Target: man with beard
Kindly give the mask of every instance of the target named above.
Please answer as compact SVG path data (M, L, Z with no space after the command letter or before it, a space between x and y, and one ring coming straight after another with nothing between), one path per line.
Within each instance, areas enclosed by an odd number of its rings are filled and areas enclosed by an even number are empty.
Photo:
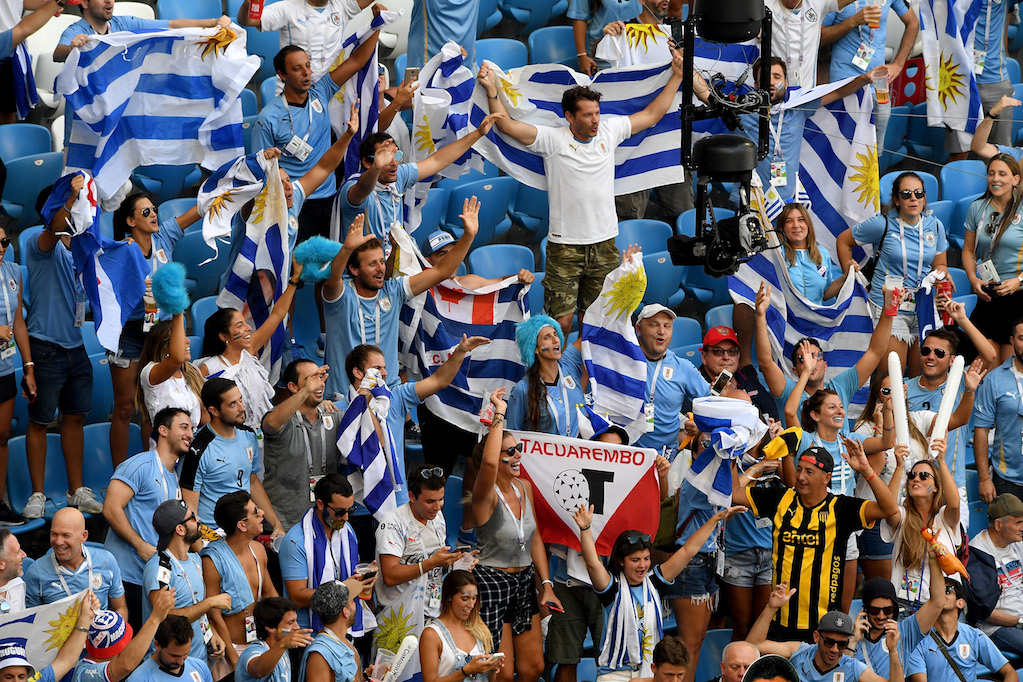
M873 77L887 75L885 67L881 66L858 76L847 84L815 100L808 101L790 109L783 109L778 106L786 101L789 84L786 63L781 57L771 57L769 90L771 105L769 120L770 135L769 152L765 158L759 161L756 169L765 192L773 185L784 202L790 202L796 191L802 141L807 120L821 107L843 98L871 83ZM760 124L760 113L740 113L743 133L756 143ZM760 87L759 80L761 63L759 59L752 64L755 86ZM774 35L778 35L779 24L787 31L787 26L776 19ZM816 70L816 49L813 56L811 72ZM732 195L732 200L738 202L738 184ZM802 89L812 87L812 83L802 83ZM774 0L775 4L791 0ZM800 88L795 82L792 88Z
M212 659L224 656L225 643L210 625L208 614L210 609L230 609L231 597L225 593L207 598L199 554L188 551L190 547L200 536L196 514L183 500L173 499L160 504L152 516L152 525L159 537L157 549L145 564L142 581L142 588L147 597L142 604L143 616L148 618L161 592L168 586L175 590L176 597L170 614L184 617L192 624L193 636L190 656L206 661L208 653Z
M153 418L153 435L156 441L156 448L127 459L116 468L110 481L103 507L103 513L113 532L107 532L105 547L115 558L121 569L129 614L128 621L136 631L142 625L143 571L145 564L157 551L158 534L149 522L157 508L166 501L180 498L181 494L175 469L180 458L187 454L193 438L193 425L186 410L175 407L161 409Z
M136 633L117 612L102 610L98 612L90 625L86 645L86 654L76 665L71 680L75 682L120 682L129 676L141 663L152 643L155 634L159 626L167 616L175 599L175 591L171 589L162 591L154 601L152 612L140 629Z
M272 527L274 536L282 536L285 532L257 475L262 465L256 433L244 425L245 410L240 391L234 381L217 376L207 380L202 389L201 398L210 416L210 422L198 431L182 464L180 481L182 498L193 508L197 509L200 521L207 524L215 522L214 511L217 503L224 495L241 490L249 493Z
M8 528L0 528L0 612L4 612L3 603L8 605L7 613L25 610L25 584L22 578L23 572L22 562L26 555L22 549L16 536Z
M974 408L974 451L979 481L979 490L982 501L990 503L997 494L1012 493L1023 500L1023 455L1020 434L1023 430L1023 351L1023 317L1014 322L1010 340L1014 354L1005 363L991 370L983 383L979 386ZM993 452L998 453L994 472L990 466L989 453L989 433L997 424L991 446Z
M208 666L202 660L189 656L192 649L193 630L187 618L177 615L169 615L157 629L154 641L154 652L127 678L132 682L176 682L185 678L196 682L213 682Z

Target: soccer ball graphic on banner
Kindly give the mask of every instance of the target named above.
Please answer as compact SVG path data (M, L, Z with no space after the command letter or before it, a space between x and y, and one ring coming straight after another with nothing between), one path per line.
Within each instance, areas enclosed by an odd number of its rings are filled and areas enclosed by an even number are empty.
M553 490L556 500L566 512L573 515L581 504L589 504L590 493L588 481L580 471L571 469L560 472L555 479L553 486Z

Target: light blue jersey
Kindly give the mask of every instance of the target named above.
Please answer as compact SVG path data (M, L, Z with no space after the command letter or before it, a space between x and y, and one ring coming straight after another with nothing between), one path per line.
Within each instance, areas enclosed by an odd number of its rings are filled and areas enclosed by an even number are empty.
M164 467L155 449L128 458L115 469L112 479L123 482L132 490L133 495L123 509L130 525L144 541L155 547L159 539L152 523L153 514L159 505L170 499L180 499L180 490L176 473ZM111 529L107 532L104 546L115 558L122 571L122 580L135 585L142 585L144 561L137 553L134 548Z
M994 265L1001 281L1005 281L1018 276L1023 260L1023 206L1021 206L997 242L992 252L991 247L994 235L1000 230L1002 216L992 208L990 199L977 199L970 205L964 225L965 229L976 234L975 255L978 263L990 259Z
M291 682L291 663L289 653L285 651L270 674L264 677L255 677L250 674L247 667L252 660L261 656L270 650L269 646L263 641L259 640L248 646L239 656L235 671L235 682Z
M931 272L933 260L949 248L944 225L931 214L924 214L915 225L909 225L900 219L896 210L892 209L887 216L876 215L850 229L856 243L862 245L876 245L884 237L880 256L873 276L869 299L877 305L883 307L883 286L886 275L903 278L906 292L913 292L920 287L922 280Z
M653 430L642 435L635 444L638 447L654 448L660 454L664 448L677 448L680 426L680 414L686 400L709 395L709 384L692 363L676 355L669 349L662 358L656 361L647 359L646 391L645 402L654 404L654 419Z
M643 9L638 0L598 0L598 8L595 13L590 10L590 0L570 0L567 12L567 18L574 20L582 20L587 22L586 41L585 49L590 56L594 55L594 43L603 36L603 30L606 25L615 21L620 21L628 23L639 17Z
M853 397L860 387L860 381L858 372L855 366L848 368L829 381L825 382L823 387L835 391L841 400L843 406L847 411L851 404ZM785 406L791 393L795 389L796 381L786 376L786 383L782 395L776 399L783 422L784 420ZM801 410L803 404L810 395L804 390L800 398L797 416ZM851 428L852 424L847 415L846 428ZM798 424L786 424L786 427L798 426ZM815 345L812 350L818 351Z
M474 62L478 15L480 10L480 0L414 0L411 14L407 49L408 67L421 67L431 58L440 53L442 47L449 41L453 41L469 53L465 61L466 65L470 65Z
M0 262L0 302L0 324L14 328L14 321L17 315L18 297L23 285L20 267L16 262L5 260ZM0 359L0 376L6 376L15 371L16 354L4 359ZM13 336L10 342L12 348L16 348ZM7 345L0 343L0 347Z
M830 68L830 81L835 82L853 76L859 76L885 63L885 47L889 14L889 6L900 17L904 16L909 9L905 0L881 0L881 13L880 28L872 29L865 25L859 25L832 44ZM856 0L840 11L826 14L822 26L833 26L839 24L860 12L868 4L868 0ZM862 68L852 63L862 43L875 50L866 68Z
M329 74L324 74L310 89L304 106L290 103L286 106L283 95L274 98L264 106L257 118L253 142L256 149L275 147L281 150L280 165L293 179L299 179L312 169L331 146L331 127L328 109L329 102L340 89ZM312 199L332 197L336 191L335 175L331 172L321 185L307 196ZM295 135L313 148L303 161L286 150Z
M148 658L126 679L131 682L212 682L212 677L209 669L205 661L191 657L185 658L184 669L181 674L175 675L162 670L152 658Z
M1007 0L981 0L981 5L977 14L976 29L974 43L974 61L984 59L983 71L975 77L978 84L1000 83L1009 79L1008 71L1005 62L1004 38L1005 24L1011 2Z
M854 659L863 663L868 656L871 669L884 678L888 678L890 667L890 655L884 634L875 641L871 641L868 636L863 637L856 648ZM898 651L899 659L904 669L911 654L927 636L920 629L916 613L898 622L899 636Z
M821 673L813 660L818 646L803 643L797 651L789 659L796 671L800 682L835 682L843 678L846 682L855 682L868 669L865 663L843 655L836 667ZM887 668L884 673L880 673L883 678L887 673ZM844 677L839 677L840 672Z
M564 349L559 365L559 381L553 385L546 385L547 400L545 409L541 406L539 427L531 430L569 437L577 437L579 432L576 406L584 403L584 392L581 385L582 377L582 355L576 347L570 345ZM513 387L507 403L507 428L514 430L521 430L527 427L529 380L525 377Z
M391 226L396 223L403 224L404 193L418 182L418 166L414 163L400 163L397 168L395 182L385 185L379 185L361 204L355 205L351 204L348 198L349 190L357 183L359 176L350 177L342 186L338 203L341 213L342 233L346 233L348 227L360 213L365 213L364 231L378 238L385 246L385 254L389 252Z
M945 643L949 654L967 680L977 680L978 662L991 671L997 671L1008 662L989 637L979 630L960 621L957 626L957 633L951 642ZM933 638L928 635L913 652L905 665L905 675L907 679L914 674L925 674L928 682L959 682L959 678L953 670Z
M1023 483L1023 456L1021 452L1023 427L1023 396L1023 378L1014 366L1014 356L998 367L991 370L978 387L974 408L974 423L976 427L994 429L994 439L988 451L989 463L1000 478L1016 483Z
M119 598L124 596L120 567L114 557L104 549L92 548L82 545L82 551L85 559L74 572L56 563L52 548L26 570L23 578L26 585L26 606L31 607L53 603L87 589L92 589L103 609L109 608L109 598Z
M399 319L401 308L412 296L408 276L386 280L382 288L373 298L363 298L357 293L354 284L349 280L345 282L343 291L336 299L324 302L324 314L327 332L324 363L339 370L329 373L325 390L328 397L335 399L347 398L349 383L344 367L347 355L356 346L362 344L376 345L382 350L388 373L387 383L392 392L399 383L398 338Z
M972 435L972 424L948 431L947 438L946 462L958 488L966 485L966 447ZM906 381L906 395L910 411L916 411L925 410L937 413L944 392L945 384L933 391L926 390L920 383L920 379L917 377ZM955 408L957 408L964 394L965 386L960 382Z
M28 333L30 337L50 342L68 349L83 345L81 329L75 325L76 307L80 302L84 305L86 298L76 276L71 252L59 241L49 253L39 250L38 238L30 239L24 256L29 274L29 286L35 305L29 306L26 322Z
M840 278L842 274L832 261L828 252L824 247L818 245L821 257L820 265L815 264L811 259L807 250L803 249L796 250L796 265L787 265L787 272L793 287L811 302L818 304L823 304L825 291L834 281Z
M789 110L781 110L773 106L769 118L770 137L767 157L758 162L756 169L766 191L771 185L771 163L785 163L787 183L775 186L783 202L788 203L795 192L804 130L807 119L815 113L822 100L816 99ZM741 131L754 142L758 143L759 113L753 114L741 114L740 119L745 130ZM733 204L738 200L738 189L732 195Z
M181 561L168 553L171 569L170 587L175 589L175 609L189 608L203 601L206 595L200 556L190 552L186 561ZM142 581L142 611L143 621L147 620L153 611L149 595L152 591L160 589L158 574L161 552L156 552L145 564ZM205 661L207 656L203 632L203 620L209 621L205 615L192 622L193 635L190 656Z
M299 677L300 681L307 679L305 671L310 654L316 653L323 657L334 674L334 682L352 682L357 675L358 667L353 649L339 639L331 632L325 630L317 634L312 644L308 646L303 654Z
M110 661L96 661L88 657L85 657L79 660L72 672L71 682L111 682L108 672Z
M234 437L230 439L220 436L207 424L197 431L187 454L180 465L180 484L183 489L199 493L198 515L201 522L211 526L215 525L214 514L216 503L223 495L241 490L250 492L250 475L259 472L261 465L260 455L256 433L244 426L236 427Z

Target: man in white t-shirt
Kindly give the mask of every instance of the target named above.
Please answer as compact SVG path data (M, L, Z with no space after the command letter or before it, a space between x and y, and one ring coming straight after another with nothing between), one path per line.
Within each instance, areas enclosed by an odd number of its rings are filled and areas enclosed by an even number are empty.
M986 633L1002 652L1023 655L1023 502L1012 493L1002 493L988 505L989 526L970 540L970 581L967 587L967 621Z
M673 51L672 76L660 94L641 111L629 116L612 116L601 122L600 105L601 94L585 86L576 86L566 90L561 100L568 127L536 126L511 119L500 97L495 76L486 64L480 67L477 78L486 91L491 113L506 115L494 121L499 131L542 156L548 185L550 216L545 282L545 310L560 323L565 336L571 332L573 314L578 310L581 324L583 313L599 294L606 275L621 262L615 243L618 227L614 196L615 148L631 136L657 124L675 102L682 79L682 55Z
M22 578L23 573L22 562L26 555L22 549L16 536L7 528L0 528L0 615L25 610L26 606L25 602L26 586Z
M821 38L822 19L829 13L836 12L849 4L854 0L764 0L765 7L773 13L771 56L778 56L785 62L789 80L788 86L793 89L807 89L817 86L817 61Z

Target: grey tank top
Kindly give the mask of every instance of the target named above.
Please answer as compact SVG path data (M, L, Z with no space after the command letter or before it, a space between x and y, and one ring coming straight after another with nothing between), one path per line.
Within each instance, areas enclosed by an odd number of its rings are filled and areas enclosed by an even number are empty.
M521 545L519 538L519 522L509 511L501 499L501 493L495 485L495 493L498 497L496 506L489 520L476 528L476 532L479 551L478 559L481 565L499 568L518 568L532 565L531 548L531 541L536 528L535 518L521 482L513 481L512 485L522 497L521 504L523 510L522 527L523 533Z

